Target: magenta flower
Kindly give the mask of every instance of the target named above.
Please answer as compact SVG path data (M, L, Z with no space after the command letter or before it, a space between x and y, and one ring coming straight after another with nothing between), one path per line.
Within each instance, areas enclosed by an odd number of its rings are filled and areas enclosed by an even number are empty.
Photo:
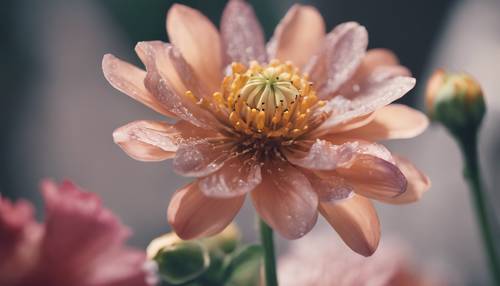
M136 121L117 129L113 134L115 142L131 157L143 161L160 161L173 158L173 169L180 174L196 180L175 193L168 208L168 220L177 234L184 239L213 235L223 230L236 215L248 194L261 218L284 237L291 239L299 238L311 230L320 214L325 217L349 246L358 253L369 255L375 251L380 237L379 221L371 199L397 204L416 201L429 187L429 179L406 160L392 154L377 141L413 137L424 131L428 124L427 118L418 111L400 104L391 104L413 88L415 80L392 52L382 49L367 50L368 34L364 27L354 22L341 24L326 34L324 21L318 11L310 6L294 5L283 18L266 47L262 30L253 10L245 1L234 0L229 2L224 10L219 31L201 12L176 3L168 13L166 27L171 44L158 41L137 43L136 52L145 66L145 71L108 54L103 58L103 70L106 78L114 87L163 115L178 120L175 124L149 120Z
M142 286L150 285L145 281L149 277L144 267L146 259L144 252L126 247L124 243L129 234L129 230L121 224L112 212L102 206L101 201L95 194L84 192L70 182L65 182L58 186L53 181L45 181L42 185L42 192L46 207L45 222L41 224L36 222L33 216L33 208L31 204L22 200L14 203L0 196L0 285L17 286L38 286L42 285L63 286Z

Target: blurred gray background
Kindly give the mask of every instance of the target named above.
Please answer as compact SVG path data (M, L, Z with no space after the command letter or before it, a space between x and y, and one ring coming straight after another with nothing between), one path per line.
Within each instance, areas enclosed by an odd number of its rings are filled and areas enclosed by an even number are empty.
M154 237L169 230L164 213L171 194L188 181L172 173L169 162L155 163L141 163L128 158L112 141L111 134L114 128L136 119L160 119L157 114L115 90L105 80L101 71L101 56L109 52L134 63L139 63L133 52L135 42L145 40L167 40L165 30L165 15L172 2L165 0L57 0L47 1L25 0L5 0L0 4L1 58L0 80L2 91L0 98L0 192L10 198L27 197L41 204L38 188L40 178L51 177L59 180L69 178L88 190L101 194L106 205L115 211L134 231L131 244L143 247ZM319 0L302 2L316 6L324 16L329 29L342 21L355 20L366 26L370 34L370 47L385 47L395 51L404 65L408 66L417 78L418 87L401 101L422 109L423 86L430 72L440 66L473 74L482 84L487 98L489 110L481 136L481 155L491 202L495 207L500 205L497 187L500 183L500 82L498 72L500 61L500 0L376 1ZM488 276L468 192L461 177L461 161L457 147L441 127L433 125L426 133L416 139L387 143L393 150L410 158L432 178L433 186L420 203L407 206L378 205L384 234L400 237L412 247L418 262L426 268L449 278L453 285L488 285ZM253 0L253 4L269 38L274 27L294 1L275 1ZM217 24L226 1L200 1L178 1L199 9ZM254 217L252 206L248 203L238 217L247 241L255 240ZM286 249L286 241L279 239L281 249ZM327 228L324 222L319 222L318 229Z

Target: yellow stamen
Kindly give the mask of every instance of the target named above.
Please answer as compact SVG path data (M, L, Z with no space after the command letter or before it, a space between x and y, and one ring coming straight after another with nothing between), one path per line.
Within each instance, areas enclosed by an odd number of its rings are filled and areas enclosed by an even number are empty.
M267 66L263 66L256 62L251 62L249 68L240 63L231 63L231 74L225 76L222 82L220 91L214 92L212 98L197 100L190 90L186 92L186 96L204 108L210 108L212 112L216 112L219 119L226 122L237 132L249 135L274 138L278 137L289 138L294 138L305 133L310 124L316 124L318 118L312 118L313 110L324 105L324 102L319 100L307 75L300 74L298 69L290 62L282 63L278 60L272 60Z

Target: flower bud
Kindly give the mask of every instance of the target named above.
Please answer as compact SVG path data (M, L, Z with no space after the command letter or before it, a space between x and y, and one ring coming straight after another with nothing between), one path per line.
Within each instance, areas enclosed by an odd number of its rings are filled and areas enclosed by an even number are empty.
M214 236L199 240L207 249L211 251L217 249L221 250L226 253L232 252L236 247L240 241L241 237L241 234L236 224L231 223L220 233ZM146 251L148 259L153 259L162 249L183 241L182 239L177 236L174 232L170 232L163 235L152 240L148 246Z
M234 224L232 223L226 227L222 232L214 236L207 238L203 240L203 244L207 246L209 250L218 249L226 253L232 252L237 246L241 239L241 234L239 228Z
M426 103L430 116L435 120L440 122L444 125L456 136L462 136L476 132L485 114L486 108L481 88L477 82L469 75L461 73L459 74L449 74L441 69L437 69L428 82L426 92Z

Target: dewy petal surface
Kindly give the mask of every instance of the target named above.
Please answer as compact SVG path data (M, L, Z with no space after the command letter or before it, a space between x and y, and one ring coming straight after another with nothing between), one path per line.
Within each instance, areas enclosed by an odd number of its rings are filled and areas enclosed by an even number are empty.
M147 75L145 81L146 86L162 104L168 111L198 127L213 130L217 128L216 120L211 113L198 106L192 99L187 97L183 94L176 92L171 82L162 73L162 65L172 63L166 59L173 48L168 44L160 42L141 42L137 44L136 49L147 69Z
M167 213L168 221L180 238L185 239L191 239L215 235L224 229L234 218L244 202L245 195L229 198L213 198L205 196L198 188L198 183L196 181L177 191L173 196L170 202Z
M352 98L359 94L358 88L362 85L364 80L370 76L377 68L384 67L391 67L398 68L399 72L398 76L411 76L411 73L405 68L399 65L399 61L393 52L385 49L378 48L376 49L372 49L367 51L356 71L352 77L345 83L343 85L337 93L345 97Z
M180 132L171 125L167 123L158 121L149 121L143 120L133 122L119 128L113 132L113 136L114 142L120 146L129 156L137 160L144 161L161 161L174 157L181 139Z
M320 47L325 35L325 25L322 17L315 7L309 6L296 5L292 6L276 28L274 34L267 47L268 53L270 59L275 58L285 61L292 61L294 65L300 68L307 63L309 59L317 50Z
M160 102L147 90L144 84L144 80L146 76L146 72L128 63L121 60L110 54L106 54L103 58L102 65L103 72L105 77L112 86L159 113L172 118L174 115L164 108Z
M341 177L344 178L357 194L367 197L375 199L391 198L400 195L405 192L407 186L407 182L405 177L398 167L387 161L371 155L365 154L359 154L353 161L350 167L346 168L338 168L334 171Z
M364 126L339 134L340 136L344 136L350 138L358 138L370 141L377 141L389 139L396 139L411 138L420 134L428 127L429 121L426 115L417 110L401 104L392 104L382 108L375 112L375 117L371 122Z
M405 176L408 183L406 191L402 194L398 196L391 198L382 198L379 200L386 203L395 204L405 204L414 202L419 200L426 191L430 188L431 184L430 179L424 174L415 167L411 162L404 158L400 156L394 156L397 166Z
M388 79L377 77L379 74L375 73L363 88L363 95L351 100L346 99L340 96L337 96L330 100L325 108L326 112L330 112L330 117L315 130L311 132L311 136L318 136L329 133L331 130L335 131L334 127L349 121L354 118L366 115L393 102L401 97L414 87L415 83L414 78L400 76Z
M356 142L350 142L340 145L335 145L328 141L317 139L312 145L308 151L306 152L293 151L286 154L288 160L293 164L307 169L316 170L333 170L338 167L347 164L353 159L355 151L358 145Z
M314 57L310 61L305 71L310 74L311 78L317 86L320 98L327 98L340 88L356 71L364 56L368 43L368 36L366 28L354 22L348 22L337 26L332 32L327 35L320 52Z
M283 236L289 239L297 239L309 232L316 222L317 216L318 197L305 175L287 162L283 161L269 162L264 165L262 173L262 183L254 190L251 193L254 205L261 218L269 225Z
M230 0L226 6L222 15L220 27L223 48L225 55L224 65L226 66L234 62L239 62L247 65L254 60L262 63L267 60L264 33L252 7L245 0Z
M355 195L352 198L336 202L327 203L322 201L319 207L321 214L325 217L328 222L337 232L343 240L351 249L360 254L365 256L369 256L373 254L378 246L380 238L380 225L376 211L370 200L361 196Z
M201 191L206 195L212 197L226 198L229 197L240 196L254 189L262 181L260 163L253 158L244 158L241 156L237 156L226 161L220 169L204 178L201 178L198 183Z
M186 144L209 137L213 137L217 135L209 130L204 130L192 125L185 121L180 121L173 125L160 121L155 121L141 120L132 122L115 130L113 134L114 142L120 146L130 157L140 161L160 161L173 158L178 148L182 144Z
M173 162L173 168L175 172L184 176L195 177L203 177L213 173L222 168L225 162L235 156L231 152L230 147L223 143L213 142L209 142L209 140L199 140L192 142L187 142L179 147Z
M203 78L206 82L210 92L217 90L222 78L222 52L220 35L215 26L202 14L198 11L189 7L179 4L174 4L167 14L167 30L170 41L180 50L183 56L195 71L199 78Z
M350 198L354 194L351 186L347 184L346 180L340 177L335 176L328 173L316 172L310 172L305 174L306 175L312 186L317 193L320 202L333 202Z

